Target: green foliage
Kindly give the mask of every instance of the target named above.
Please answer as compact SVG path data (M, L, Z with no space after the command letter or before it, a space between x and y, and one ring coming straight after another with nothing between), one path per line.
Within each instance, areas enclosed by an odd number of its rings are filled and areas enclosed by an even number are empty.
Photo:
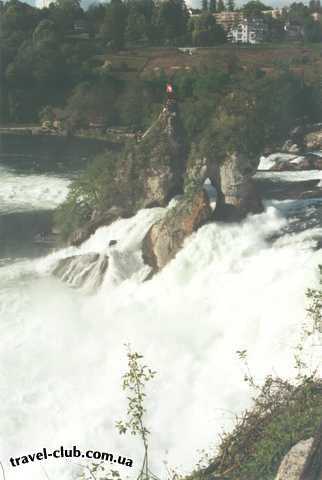
M320 43L322 40L322 25L319 21L315 21L310 17L305 21L304 28L304 37L305 41L315 43Z
M187 32L187 28L189 16L185 2L182 0L169 0L159 3L159 8L155 10L154 14L153 23L156 29L155 34L157 39L162 42L163 39L164 45L175 45L176 43L180 43L185 39Z
M144 457L141 469L139 474L136 480L151 480L156 478L150 470L149 465L149 452L148 435L150 433L145 424L146 407L144 403L146 395L145 391L147 383L153 379L156 373L146 365L142 363L143 356L136 352L132 352L131 348L127 344L128 370L123 376L123 383L122 388L127 394L128 403L127 418L125 421L117 421L116 426L120 434L125 434L128 432L132 435L140 437L144 450Z
M211 158L215 157L219 160L224 158L226 154L237 152L253 157L258 155L265 145L273 146L285 138L290 128L295 122L301 124L306 118L316 118L316 104L312 101L314 97L313 90L302 84L300 80L288 72L282 72L276 77L267 77L259 71L240 73L231 77L230 83L226 86L226 94L217 99L217 107L207 119L208 124L203 133L200 143L201 152L207 157Z
M270 10L272 8L257 0L250 0L250 1L244 4L241 9L243 13L247 16L251 17L261 15L262 12L266 10Z
M190 28L192 37L192 41L193 45L198 46L211 46L222 43L226 42L226 36L224 31L222 27L216 24L215 18L209 11L204 11L201 15L197 17L190 20Z
M124 3L120 0L112 0L107 6L104 21L101 27L100 34L105 43L109 43L113 49L118 50L124 47L125 41L126 18L127 16L126 7Z
M83 225L90 220L91 216L94 211L103 211L107 205L112 206L114 198L117 194L117 188L115 180L118 163L120 155L109 152L97 157L96 159L79 178L72 183L67 199L55 212L55 222L59 229L62 237L65 241L72 232Z

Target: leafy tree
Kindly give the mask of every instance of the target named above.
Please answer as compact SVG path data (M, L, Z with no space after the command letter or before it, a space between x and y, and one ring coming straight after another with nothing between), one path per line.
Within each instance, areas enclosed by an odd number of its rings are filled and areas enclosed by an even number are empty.
M202 0L202 11L204 12L208 11L209 7L208 6L208 0Z
M320 22L315 21L310 17L305 21L304 28L304 40L310 42L314 43L318 43L322 41L322 26Z
M73 29L75 22L84 18L84 13L82 9L78 0L57 0L56 2L49 5L48 12L48 19L53 21L56 26L57 31L62 35L65 35L73 32Z
M223 0L217 0L217 12L219 13L225 11L226 9L225 5Z
M310 12L309 13L309 8L301 2L296 2L291 4L289 9L288 16L289 21L294 24L300 25L304 25L305 22L309 16Z
M140 13L131 10L127 18L127 24L126 28L125 37L128 42L136 42L142 40L147 40L147 28L146 19L144 15Z
M222 27L217 24L215 18L210 12L206 12L201 15L193 19L192 34L192 40L194 45L199 46L209 46L225 42L226 38L225 33Z
M209 5L209 10L211 13L215 13L217 9L217 0L210 0Z
M105 42L109 42L114 49L118 50L124 48L125 38L125 34L127 14L126 6L124 4L121 0L111 0L110 4L107 5L104 21L100 30L100 33Z
M85 18L87 22L90 34L95 37L99 32L102 25L106 10L106 6L101 3L97 4L93 2L85 12Z
M159 8L155 11L154 22L157 32L158 38L165 43L171 43L178 39L181 39L185 37L187 33L187 29L189 14L186 6L184 0L167 0L160 3Z
M315 13L316 12L320 13L321 11L321 5L320 0L310 0L309 5L309 9L311 13Z
M61 113L61 117L64 121L66 127L71 130L78 128L87 127L91 123L98 123L111 124L115 123L116 118L115 103L114 99L116 91L112 83L99 82L94 83L83 83L77 86L68 101L66 107Z
M235 1L233 0L227 0L226 9L228 11L234 11L235 9Z
M243 5L241 11L247 16L249 17L260 16L264 10L271 10L272 8L258 0L252 0Z

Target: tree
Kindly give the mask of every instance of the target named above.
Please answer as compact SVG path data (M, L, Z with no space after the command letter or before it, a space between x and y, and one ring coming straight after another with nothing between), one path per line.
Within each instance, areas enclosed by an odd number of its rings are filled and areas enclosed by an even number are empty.
M310 17L305 21L304 28L304 40L308 42L317 43L321 42L322 40L322 26L320 22L315 21Z
M234 11L235 9L235 1L233 0L227 0L226 7L227 11Z
M80 5L79 0L58 0L54 3L50 3L48 10L48 19L53 21L56 27L58 33L63 36L73 31L74 23L79 20L84 18L84 13Z
M217 0L217 12L219 13L225 11L226 8L225 7L224 1L222 0Z
M121 0L111 0L107 7L105 16L104 21L101 28L100 33L102 37L106 42L110 42L112 48L118 50L124 48L125 38L125 34L127 14L126 8L124 4Z
M194 45L199 46L211 46L216 44L225 42L226 38L225 33L221 26L217 25L216 21L213 15L208 12L206 12L201 15L197 17L193 20L192 33L192 40Z
M241 10L247 17L259 16L261 15L263 11L272 9L271 7L264 4L258 0L252 0L243 5L243 6Z
M300 25L304 25L304 24L306 20L309 16L310 15L309 8L301 2L296 2L291 4L289 9L288 16L290 22L294 24Z
M203 12L208 11L208 0L202 0L202 10Z
M128 42L136 42L142 40L147 40L147 28L146 19L144 15L134 11L130 11L130 12L127 18L127 24L125 33L125 37Z
M310 0L309 5L309 7L310 13L314 13L316 12L320 13L321 11L321 5L320 0Z
M99 32L102 25L106 10L106 6L100 3L95 5L95 3L90 5L87 11L85 11L85 18L87 21L90 33L92 36L96 36Z
M209 5L209 10L211 13L215 13L217 9L217 1L215 0L210 0Z
M154 22L159 40L167 43L171 43L184 38L187 33L187 27L189 18L189 14L184 0L167 0L160 3L159 7L155 12Z

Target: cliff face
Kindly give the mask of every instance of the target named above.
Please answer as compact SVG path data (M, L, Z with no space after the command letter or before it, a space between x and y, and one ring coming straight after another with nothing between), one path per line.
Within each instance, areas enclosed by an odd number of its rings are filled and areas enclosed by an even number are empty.
M176 103L168 100L158 118L135 145L129 145L122 159L115 181L118 193L116 200L116 205L130 209L134 212L141 208L157 206L165 206L174 195L182 193L183 187L183 178L185 169L186 153L185 140Z
M180 200L175 208L169 210L166 216L150 228L143 241L143 258L146 264L151 265L153 274L163 268L177 253L183 245L185 239L205 223L210 220L212 213L209 203L208 197L204 190L196 193L193 197Z
M235 152L227 155L225 159L217 165L211 165L209 169L209 175L218 190L218 200L216 210L216 218L223 220L238 220L250 213L259 213L264 210L261 201L252 178L256 171L259 163L259 159L250 159L239 153Z
M177 103L174 98L168 98L157 119L136 143L129 144L122 155L117 167L106 188L109 194L103 211L96 211L89 223L74 233L70 239L70 243L79 244L100 225L107 224L116 219L115 212L120 216L134 215L139 209L167 205L170 199L183 192L184 180L191 195L185 199L184 215L187 217L188 204L194 210L197 201L193 194L206 195L201 192L203 181L209 176L217 191L217 204L214 218L226 221L235 221L244 217L249 213L256 213L262 211L262 205L252 180L257 168L259 160L250 159L238 152L226 153L223 159L210 158L206 159L190 153L188 166L188 149ZM180 235L171 227L165 236L165 225L156 227L150 231L149 242L160 244L162 238L165 243L173 246L173 251L166 255L167 261L172 257L181 241L170 239L169 234L184 238L204 222L195 221L191 216L192 229L182 228ZM176 212L179 225L182 219L182 212L179 207ZM158 269L166 263L158 254L160 262ZM211 216L207 210L207 221Z

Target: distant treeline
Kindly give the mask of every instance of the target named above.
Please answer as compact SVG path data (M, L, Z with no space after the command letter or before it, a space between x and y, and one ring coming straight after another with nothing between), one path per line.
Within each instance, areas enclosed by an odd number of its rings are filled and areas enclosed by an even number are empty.
M72 131L90 124L121 125L136 129L146 127L157 112L164 98L164 86L168 79L163 72L142 80L139 75L119 75L109 61L109 56L129 46L181 46L192 45L213 46L226 41L225 31L216 22L213 12L236 8L232 0L225 4L221 0L204 3L201 15L191 16L183 0L168 0L161 2L150 0L133 0L125 2L117 0L102 4L93 4L87 11L81 8L79 0L57 0L47 8L39 9L17 0L10 0L6 3L0 2L0 123L24 123L59 120L66 128ZM209 97L220 88L227 77L227 72L219 72L210 62L207 71L201 72L193 71L177 74L174 80L179 94L187 106L199 100L209 104ZM300 3L293 4L287 14L293 21L310 23L310 12L320 10L318 0L308 7ZM250 1L242 8L247 15L257 15L269 7L257 1ZM187 119L194 123L193 115ZM204 97L200 97L201 90Z

